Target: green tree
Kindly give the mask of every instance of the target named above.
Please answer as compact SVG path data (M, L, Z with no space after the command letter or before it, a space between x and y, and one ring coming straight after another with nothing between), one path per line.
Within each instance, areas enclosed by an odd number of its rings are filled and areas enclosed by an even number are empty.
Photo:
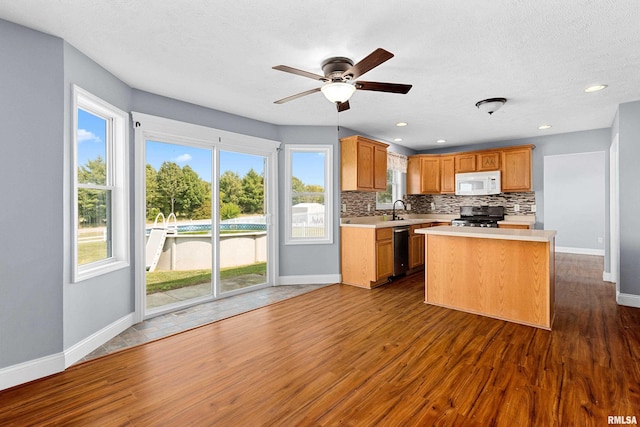
M237 173L229 171L225 171L221 176L219 181L220 199L221 204L227 203L231 203L238 205L240 197L243 191L241 178L239 177Z
M183 191L179 195L178 200L181 213L189 218L193 219L194 212L204 204L207 198L208 188L206 184L194 170L189 166L187 165L182 168Z
M173 213L176 214L176 203L185 190L185 182L182 170L175 162L168 162L164 161L157 173L158 194L159 193L160 204L169 208L169 213Z
M160 196L158 188L157 176L157 172L152 165L148 164L146 166L146 205L147 219L154 219L160 211L160 208L158 207Z
M262 213L264 204L264 178L251 168L243 178L242 181L242 194L239 199L239 205L243 213Z
M79 220L82 225L102 225L102 221L107 217L107 191L103 190L80 188L78 191L78 206ZM106 185L106 163L102 157L98 156L96 159L88 160L85 164L78 167L78 182L84 184Z
M225 203L221 205L220 212L220 216L221 220L224 220L238 217L239 216L241 212L240 207L233 203Z

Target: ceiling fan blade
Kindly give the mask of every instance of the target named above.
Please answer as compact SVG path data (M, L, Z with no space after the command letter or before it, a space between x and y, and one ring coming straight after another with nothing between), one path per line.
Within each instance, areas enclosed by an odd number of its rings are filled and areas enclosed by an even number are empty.
M348 100L346 101L341 103L337 103L337 108L338 112L346 111L346 110L350 109L349 101Z
M355 84L357 90L364 90L385 92L405 94L409 92L412 87L412 85L392 83L373 82L365 81L357 81Z
M301 97L320 91L320 88L315 88L310 90L293 95L273 102L276 104L282 104Z
M366 57L342 73L343 78L350 75L353 80L357 79L357 78L365 73L381 64L390 59L395 55L381 48L378 48Z
M282 71L309 78L322 81L327 81L327 78L323 76L302 70L287 66L283 65L279 65L277 66L271 67L276 70Z

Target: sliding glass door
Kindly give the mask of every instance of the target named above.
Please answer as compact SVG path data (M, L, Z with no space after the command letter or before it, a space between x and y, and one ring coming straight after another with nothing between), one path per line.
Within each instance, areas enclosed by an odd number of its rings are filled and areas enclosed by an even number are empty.
M147 140L146 145L145 246L146 275L145 310L146 314L163 311L213 297L212 276L213 257L212 232L212 182L213 148Z
M268 251L270 234L267 229L268 225L268 198L266 181L268 160L265 156L224 150L219 150L219 194L220 198L218 243L219 247L219 269L220 277L217 288L217 295L228 295L267 284Z

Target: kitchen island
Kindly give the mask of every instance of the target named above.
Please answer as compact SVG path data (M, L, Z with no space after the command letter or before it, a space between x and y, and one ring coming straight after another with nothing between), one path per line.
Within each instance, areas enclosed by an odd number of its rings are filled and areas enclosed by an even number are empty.
M425 302L431 304L537 327L550 330L553 322L555 294L555 231L546 230L481 228L445 226L419 229L417 233L425 234Z

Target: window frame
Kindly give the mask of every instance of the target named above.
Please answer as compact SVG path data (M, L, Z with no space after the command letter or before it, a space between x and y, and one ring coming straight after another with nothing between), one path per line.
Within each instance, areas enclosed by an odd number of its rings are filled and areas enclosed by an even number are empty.
M333 222L334 218L333 205L333 145L315 144L286 144L284 149L285 157L285 239L284 245L328 244L333 244ZM293 176L292 171L293 167L292 160L293 154L297 152L309 153L320 152L324 153L324 192L325 210L324 227L325 231L323 237L293 237L292 228L292 180Z
M379 203L377 198L378 192L376 192L376 210L388 210L393 209L393 203L399 199L403 199L405 191L406 181L406 176L404 180L402 176L406 174L398 170L388 169L387 172L392 172L392 179L391 183L392 187L392 194L391 192L392 199L392 203ZM389 184L389 181L386 182Z
M130 266L129 187L129 180L128 173L129 167L128 158L129 142L128 134L129 114L110 104L80 87L73 85L72 108L72 139L73 152L72 171L73 175L72 236L72 279L75 283ZM106 217L110 219L107 226L110 230L111 244L111 255L100 260L85 264L78 264L79 213L78 208L78 195L79 189L93 189L110 192L110 205ZM106 166L106 184L94 184L80 183L78 179L78 128L79 124L78 115L79 108L106 120L105 162Z

